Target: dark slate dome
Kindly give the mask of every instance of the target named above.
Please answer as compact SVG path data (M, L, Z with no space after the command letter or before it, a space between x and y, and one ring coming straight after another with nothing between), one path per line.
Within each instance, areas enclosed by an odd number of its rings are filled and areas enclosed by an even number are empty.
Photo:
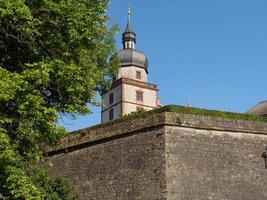
M145 69L148 74L148 60L145 54L141 51L135 49L136 39L136 34L133 32L131 24L131 13L130 6L129 4L128 11L128 17L127 26L122 36L123 49L118 52L116 56L119 58L120 62L120 67L124 67L133 66Z
M121 67L134 66L142 68L146 70L147 72L148 64L148 60L145 54L141 51L134 49L123 49L119 51L117 55L120 61L120 65Z
M249 114L260 115L264 116L262 115L267 115L267 101L264 101L257 104L257 105L252 108L247 112Z

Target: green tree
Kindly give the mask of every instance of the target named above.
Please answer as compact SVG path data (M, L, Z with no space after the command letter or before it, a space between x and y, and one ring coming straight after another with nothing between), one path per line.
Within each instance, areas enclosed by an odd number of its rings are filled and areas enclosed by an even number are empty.
M66 130L56 125L59 113L75 115L91 113L86 104L97 104L95 98L96 92L108 86L111 75L115 69L116 61L111 65L108 60L115 50L113 36L115 29L109 28L107 24L109 17L106 11L109 2L105 0L0 0L0 199L17 199L22 200L27 199L73 199L70 193L70 188L67 183L58 179L54 180L48 177L43 173L36 173L36 163L44 158L44 152L42 148L44 144L54 145L59 138L66 135Z

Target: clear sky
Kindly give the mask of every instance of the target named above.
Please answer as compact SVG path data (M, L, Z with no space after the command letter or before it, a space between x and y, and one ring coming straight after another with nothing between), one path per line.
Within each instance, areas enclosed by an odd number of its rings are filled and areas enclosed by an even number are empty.
M165 0L131 0L132 20L133 29L137 35L137 49L144 51L149 59L149 82L158 84L162 103L166 105L171 104L186 105L190 99L193 106L210 109L223 110L227 107L228 111L235 112L245 112L251 107L261 101L267 99L267 0ZM59 123L71 131L100 123L100 108L93 108L93 114L81 117L76 120L65 119ZM112 18L111 23L119 25L122 33L125 29L127 18L127 0L112 0L109 11ZM121 32L116 35L118 49L122 48L121 43Z

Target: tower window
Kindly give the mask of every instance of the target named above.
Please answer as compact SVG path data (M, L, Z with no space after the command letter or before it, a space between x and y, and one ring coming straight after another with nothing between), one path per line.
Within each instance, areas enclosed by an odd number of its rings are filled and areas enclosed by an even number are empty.
M113 120L114 116L114 110L111 108L109 111L109 120Z
M114 98L114 97L113 93L110 93L109 96L109 104L113 104Z
M141 79L141 71L136 71L136 79L142 80Z
M141 91L136 91L136 100L140 102L143 102L143 92Z

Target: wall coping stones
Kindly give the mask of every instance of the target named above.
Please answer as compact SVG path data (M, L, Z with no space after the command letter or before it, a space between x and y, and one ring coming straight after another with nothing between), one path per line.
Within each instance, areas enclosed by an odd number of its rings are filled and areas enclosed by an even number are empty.
M225 131L238 132L267 135L267 122L251 121L242 120L238 119L225 118L210 116L195 115L191 114L175 113L167 113L166 116L165 122L169 125L173 125L177 126L178 122L180 122L180 126L185 127L200 129Z
M48 154L52 155L60 153L67 152L67 148L68 149L81 146L85 144L97 142L98 141L110 139L118 137L122 137L127 134L136 132L137 133L144 129L156 127L167 126L176 126L193 128L198 129L216 130L238 132L242 132L246 133L267 135L267 122L249 121L234 119L225 118L210 116L204 116L200 115L179 113L171 112L163 112L161 113L151 113L145 116L131 118L113 123L107 123L107 125L103 124L102 126L98 127L91 127L72 132L70 135L62 139L59 144L55 149L51 148L48 150Z

